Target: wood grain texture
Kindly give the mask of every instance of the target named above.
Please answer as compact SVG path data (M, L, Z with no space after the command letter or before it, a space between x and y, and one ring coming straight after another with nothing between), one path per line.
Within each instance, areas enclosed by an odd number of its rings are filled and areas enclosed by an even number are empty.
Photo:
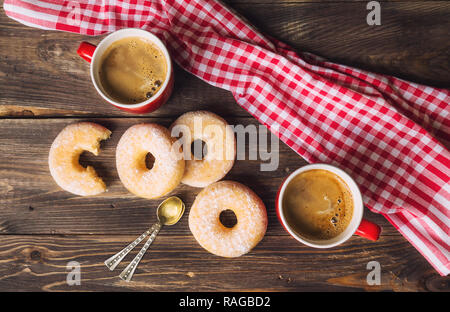
M325 57L336 62L350 65L374 71L393 75L406 79L436 86L450 87L450 42L446 39L450 25L448 17L450 13L450 2L419 2L381 3L381 26L368 26L366 22L367 10L366 3L345 3L332 1L328 2L282 5L271 8L270 14L261 14L256 10L248 10L244 15L249 19L261 30L273 35L301 51L311 52Z
M314 249L298 244L293 238L267 235L259 245L248 254L238 258L224 259L210 254L201 248L191 236L165 236L162 232L155 241L143 259L130 283L119 280L118 275L138 251L133 251L112 273L104 266L103 261L126 245L135 236L93 236L30 236L0 235L0 289L12 291L16 290L39 291L122 291L126 290L149 291L298 291L333 291L390 290L403 291L448 290L448 279L438 276L406 241L387 236L377 243L368 243L365 239L356 238L331 251ZM366 264L374 260L379 261L382 267L381 286L368 286L366 282L367 271ZM66 279L68 271L66 267L69 261L78 261L81 265L81 286L67 286Z
M381 26L367 26L366 21L367 11L363 2L274 3L234 3L233 7L263 31L292 45L300 51L312 52L336 61L380 72L388 73L412 80L437 86L450 86L450 44L448 38L450 2L441 1L383 2ZM88 73L88 64L76 55L76 48L83 39L97 44L103 37L89 37L59 32L32 29L9 19L1 11L0 19L0 85L9 86L0 90L0 116L7 116L94 116L130 116L104 102L92 87ZM214 109L223 116L249 116L246 112L236 104L230 93L210 86L176 67L175 91L169 103L150 115L155 116L177 116L194 106L199 109Z
M450 278L439 276L425 259L380 215L366 211L364 216L384 227L381 239L376 244L354 236L342 246L328 250L316 250L299 244L284 231L275 216L274 204L277 188L288 173L307 163L281 142L279 168L272 172L260 172L261 159L238 161L226 178L244 183L254 190L266 203L269 219L267 235L253 251L238 259L223 259L210 254L200 247L190 233L186 215L176 226L164 229L143 259L131 284L122 282L117 276L137 251L133 251L115 272L109 272L103 264L104 260L122 248L156 220L155 209L160 200L144 200L131 195L120 183L114 165L115 146L124 130L138 122L155 122L168 126L178 116L187 111L202 109L210 110L224 117L230 124L258 124L246 111L238 106L229 92L212 87L177 67L174 93L167 104L147 117L138 118L109 106L96 93L90 82L87 64L74 53L80 41L99 42L102 37L89 37L59 32L32 29L11 20L0 9L0 119L0 181L0 291L122 291L126 290L149 291L268 291L343 290L450 291ZM450 5L449 1L382 1L382 26L370 27L365 23L367 1L359 0L330 1L326 0L227 0L233 7L263 31L292 45L300 51L309 51L336 61L437 86L450 86L450 44L448 40ZM108 192L99 196L82 198L63 191L54 182L49 173L47 162L49 148L54 138L65 125L82 119L97 122L114 131L111 139L102 143L102 153L97 157L82 154L82 163L93 165L108 185ZM368 286L366 264L373 260L381 262L382 282L380 286ZM80 261L82 285L69 287L66 283L68 261ZM181 185L173 192L186 202L187 213L199 189Z
M366 218L383 226L381 241L374 243L354 237L341 248L325 251L314 250L297 243L284 231L276 219L274 200L278 186L290 171L306 163L285 145L280 145L280 166L276 172L259 172L260 161L238 161L226 178L243 182L260 195L267 207L269 222L267 234L262 243L247 256L232 260L215 257L202 250L190 234L187 215L198 189L181 185L171 193L181 197L187 204L187 213L176 226L164 229L158 240L163 241L153 256L147 255L134 283L128 285L119 281L116 274L107 272L101 262L132 240L156 220L155 209L159 201L136 198L122 186L115 170L114 159L114 148L122 133L130 126L139 122L157 122L168 126L172 120L161 118L132 118L88 119L106 126L113 131L112 138L104 143L100 155L83 157L84 162L93 165L107 182L109 191L100 196L82 198L63 191L54 182L48 172L47 161L48 150L53 139L64 126L80 119L0 119L0 215L0 239L5 241L0 248L0 289L47 290L72 290L65 283L65 264L72 259L83 264L83 290L117 290L121 289L150 290L269 290L278 291L321 290L327 285L327 290L413 290L438 289L443 282L419 254L382 216L366 211ZM381 260L385 282L379 287L368 287L364 280L367 274L364 266L371 260ZM250 124L256 122L248 117L228 120L231 124ZM248 273L244 282L236 277ZM188 278L192 271L197 278Z
M121 136L129 126L142 122L156 122L168 127L175 119L149 118L122 118L100 119L91 118L87 120L99 123L112 131L112 137L104 142L101 154L96 157L87 153L82 158L85 164L91 164L107 184L108 192L94 197L80 197L67 192L59 188L50 175L48 167L48 151L55 137L66 125L80 120L74 119L14 119L0 120L0 200L0 233L9 234L48 234L52 233L75 234L114 234L127 233L140 234L150 223L156 220L155 210L160 200L149 200L138 198L127 191L120 182L115 168L115 148ZM276 171L264 172L260 171L261 160L248 160L248 147L246 160L237 160L235 165L225 179L236 180L249 186L261 197L269 209L270 223L269 232L283 233L279 226L272 226L277 224L274 209L276 192L283 179L291 171L307 163L283 143L279 143L280 155L279 165ZM180 196L186 203L189 208L196 195L202 189L181 185L170 194ZM254 118L234 118L226 120L231 124L258 125ZM190 235L185 217L180 227L171 229L170 233L176 235Z

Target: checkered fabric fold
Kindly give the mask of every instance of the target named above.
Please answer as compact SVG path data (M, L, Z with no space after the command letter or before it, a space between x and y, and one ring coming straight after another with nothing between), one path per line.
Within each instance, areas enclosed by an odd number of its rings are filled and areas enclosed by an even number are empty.
M287 45L260 33L246 21L220 2L203 0L106 1L5 0L4 8L8 16L24 24L44 29L53 29L91 35L99 35L126 27L138 27L153 32L165 41L175 61L183 68L212 85L231 91L237 102L307 161L333 164L347 171L359 183L366 206L373 211L381 213L405 236L443 276L450 272L449 254L450 198L450 154L445 146L449 146L450 112L450 91L412 83L390 76L377 74L329 62L311 54L299 54Z

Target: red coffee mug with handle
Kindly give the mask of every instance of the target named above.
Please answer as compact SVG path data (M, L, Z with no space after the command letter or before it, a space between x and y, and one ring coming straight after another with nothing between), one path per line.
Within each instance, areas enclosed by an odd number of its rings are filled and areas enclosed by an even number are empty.
M312 164L299 168L288 176L281 185L279 189L276 201L276 209L279 221L290 235L300 242L311 247L320 248L330 248L341 244L348 240L353 234L355 234L373 241L377 241L382 230L379 226L372 222L362 219L364 207L361 193L355 181L344 171L334 166L326 164ZM304 237L295 232L286 220L283 210L283 198L286 187L291 180L303 172L309 171L310 170L327 170L341 178L347 185L352 195L353 201L353 214L348 226L344 231L332 239L324 240L315 240Z
M167 101L170 96L173 89L174 79L172 62L168 51L163 42L157 37L151 33L141 29L133 28L129 28L119 30L110 34L101 41L98 46L93 45L87 42L82 42L76 52L84 59L90 63L90 73L93 84L99 94L108 102L120 109L128 112L141 114L154 111ZM121 103L109 97L101 85L99 77L99 68L101 65L101 59L103 54L112 43L128 37L140 37L149 41L157 46L161 50L165 57L167 66L167 73L164 81L157 93L145 101L134 104L127 104Z

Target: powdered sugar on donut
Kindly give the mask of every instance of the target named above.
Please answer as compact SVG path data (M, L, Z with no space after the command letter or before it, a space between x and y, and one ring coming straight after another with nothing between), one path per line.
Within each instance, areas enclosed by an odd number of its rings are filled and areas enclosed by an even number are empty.
M125 187L131 192L136 195L145 198L157 198L167 194L171 191L180 183L184 170L184 163L180 150L174 146L174 140L167 129L157 124L139 124L129 128L123 135L118 144L116 151L116 164L120 179ZM154 166L150 169L146 168L145 158L148 153L151 153L155 159Z
M171 131L176 127L180 127L180 129L186 129L189 133L183 133L182 139L185 150L190 156L186 161L186 166L183 178L181 183L196 187L204 187L221 179L230 171L234 164L236 153L236 144L233 131L223 118L213 113L206 111L187 112L181 116L170 126ZM199 160L194 158L190 151L191 145L194 140L202 140L207 145L207 153L204 159Z
M49 154L49 166L50 172L56 183L62 188L67 191L82 196L95 195L105 191L106 187L102 179L98 177L93 167L89 166L85 168L79 164L79 156L84 151L88 151L98 156L100 149L100 141L109 138L111 131L100 125L89 122L79 122L65 127L58 135L52 144Z
M265 234L267 226L267 215L265 207L261 199L251 190L247 187L237 182L229 181L221 181L210 185L204 189L198 194L190 211L189 218L189 226L192 233L201 246L210 252L223 257L238 257L248 252L258 244ZM227 228L220 222L219 217L221 212L228 209L232 210L236 214L237 222L233 228Z

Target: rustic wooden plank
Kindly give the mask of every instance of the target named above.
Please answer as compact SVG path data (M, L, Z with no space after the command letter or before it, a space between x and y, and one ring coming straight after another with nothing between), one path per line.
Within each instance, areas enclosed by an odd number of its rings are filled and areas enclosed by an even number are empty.
M130 116L105 102L97 93L91 83L89 75L89 64L84 61L75 53L80 42L84 40L97 44L104 36L98 37L91 37L61 32L40 30L27 27L7 18L3 11L0 11L0 116L25 117L44 116ZM214 109L224 116L230 115L237 116L250 116L247 112L236 104L230 92L211 86L181 69L175 65L175 87L169 104L163 107L153 116L171 116L178 115L194 107L201 109Z
M234 3L233 7L266 32L291 44L300 50L313 52L336 61L373 70L397 75L401 77L437 86L450 86L450 44L448 38L450 3L444 1L390 2L382 4L382 26L367 26L365 2L275 3L261 3ZM86 114L98 116L130 116L106 104L96 93L88 77L88 65L75 54L79 41L88 40L93 43L99 42L102 37L89 37L59 32L32 29L7 18L2 10L0 17L0 116L82 116ZM191 109L214 109L224 116L250 116L236 104L230 93L210 86L177 68L175 91L169 103L150 115L155 116L173 117Z
M137 236L156 220L155 209L160 200L147 200L138 198L128 192L120 183L114 165L114 149L122 133L130 126L142 121L151 122L155 121L168 126L172 120L160 118L113 118L109 119L89 119L105 126L113 131L112 138L104 143L101 155L97 157L83 157L85 161L93 165L107 182L109 191L100 196L82 198L63 191L53 181L48 171L47 162L48 151L53 139L63 127L78 119L16 119L0 120L0 131L3 135L0 139L0 234L19 234L43 235L48 234L107 234L114 237L125 234ZM271 172L261 172L259 166L262 161L238 161L226 179L237 180L249 186L262 198L266 205L269 219L267 235L289 237L277 220L274 203L276 192L284 177L294 169L306 163L284 144L280 144L280 164L278 170ZM366 217L384 227L382 238L399 244L406 241L382 216L366 211ZM187 214L199 189L181 185L172 193L179 196L186 202ZM179 223L165 232L165 236L180 236L191 237L186 214ZM256 124L253 118L235 118L228 121L232 124Z
M268 231L265 239L252 253L242 258L230 260L222 259L209 254L199 247L190 233L186 216L175 226L164 230L154 247L162 241L155 257L147 256L140 267L134 282L129 285L117 279L117 274L106 271L102 264L103 259L120 249L154 222L156 202L135 198L121 186L114 169L114 146L127 127L138 122L155 120L167 126L172 120L161 118L113 118L108 119L91 119L113 130L113 137L103 145L103 151L99 157L86 157L110 183L110 191L104 196L85 198L74 196L59 189L52 180L47 170L47 153L52 140L64 126L74 121L73 119L12 119L0 121L0 215L0 260L0 290L75 290L65 284L66 263L74 259L82 264L83 281L80 290L230 290L272 290L276 291L321 290L351 290L372 289L363 283L367 273L364 266L369 260L378 260L387 265L384 275L385 284L375 290L388 289L405 290L439 288L442 282L426 262L402 236L381 216L367 212L365 216L383 226L383 234L379 242L373 243L354 237L341 249L325 252L313 250L299 244L286 234L276 219L273 202L277 187L287 172L305 163L287 147L281 146L280 169L269 174L259 171L259 161L238 161L229 178L243 182L255 190L263 199L267 206L269 217ZM198 189L181 186L174 192L187 202L187 213ZM231 124L256 122L248 118L229 119ZM77 233L92 233L105 235L74 235ZM243 273L249 276L243 280L239 278ZM425 278L428 284L422 284Z
M450 2L407 2L398 3L381 3L381 26L368 26L366 22L367 11L366 6L367 2L357 3L338 3L334 2L278 5L271 8L269 13L262 14L256 10L241 10L258 28L290 44L299 50L315 53L337 62L392 75L422 83L444 87L450 87L450 43L447 39L450 26Z
M114 147L125 128L143 119L112 119L96 120L114 131L113 138L105 143L100 157L83 157L85 161L94 165L110 186L110 193L94 198L80 198L59 190L49 175L47 164L47 153L52 140L63 127L75 119L0 120L0 233L0 290L201 290L267 290L284 291L319 290L450 290L449 279L438 275L418 252L381 216L367 212L366 217L384 226L380 242L373 243L354 237L342 246L326 251L311 249L296 242L285 233L277 221L274 211L275 191L285 175L306 163L283 144L280 145L280 168L274 172L262 174L259 170L260 161L238 161L227 178L246 183L262 197L268 209L269 223L267 236L249 255L235 259L222 259L209 254L198 246L189 231L186 216L174 227L162 232L137 271L134 282L127 284L116 278L120 271L111 273L102 264L103 260L120 249L155 220L156 201L137 199L122 187L114 169ZM373 29L365 25L365 0L358 3L292 0L277 1L261 0L230 0L233 6L265 31L292 44L301 50L311 51L341 62L401 75L406 78L443 86L449 85L449 43L447 39L449 4L444 1L415 1L382 4L382 26ZM6 18L2 10L0 16L0 116L23 118L58 116L80 116L95 121L94 116L129 116L105 105L90 85L86 64L75 55L76 45L86 37L58 32L40 31L26 27ZM151 115L164 118L144 119L169 125L175 116L192 109L209 109L227 118L230 123L256 123L245 111L237 106L229 93L206 84L177 68L175 92L169 104ZM82 286L78 288L66 286L66 264L73 259L82 264ZM367 287L365 265L373 259L382 264L382 286ZM186 201L188 209L199 189L181 186L174 192ZM98 42L101 38L88 38L92 42Z
M115 166L115 148L123 132L132 125L141 122L157 122L168 127L174 119L156 118L125 118L95 119L88 119L101 124L113 131L112 138L104 142L102 152L98 157L86 155L83 159L94 167L108 185L108 192L95 197L80 197L64 191L57 186L50 175L47 162L49 149L53 140L64 127L78 119L0 119L0 204L0 233L12 234L65 233L94 233L98 234L129 233L138 233L155 220L155 209L160 200L147 200L135 197L124 188L118 177ZM262 197L269 211L270 219L270 232L283 233L276 220L273 207L278 187L284 177L291 171L307 163L283 143L279 143L280 151L279 167L276 171L260 172L261 160L238 160L226 179L239 181L247 185ZM200 189L181 185L171 193L180 196L190 206ZM258 125L254 118L233 118L228 120L229 124ZM174 234L189 234L186 218L181 226L173 230Z
M0 235L0 291L122 291L126 290L149 291L327 291L384 290L409 291L444 291L449 289L448 278L438 276L422 256L404 240L399 241L394 237L384 236L379 243L372 243L360 238L353 238L339 247L328 250L313 249L300 244L290 237L282 236L266 236L260 244L248 254L238 258L230 259L221 258L208 253L199 246L192 236L166 236L167 230L159 236L144 257L131 282L127 283L120 280L117 276L138 250L133 251L113 273L107 270L103 263L105 259L119 250L135 237L131 236L32 236ZM366 284L367 262L376 260L381 263L381 286L370 286ZM67 271L66 266L69 261L78 261L81 266L81 286L67 286L66 281Z

